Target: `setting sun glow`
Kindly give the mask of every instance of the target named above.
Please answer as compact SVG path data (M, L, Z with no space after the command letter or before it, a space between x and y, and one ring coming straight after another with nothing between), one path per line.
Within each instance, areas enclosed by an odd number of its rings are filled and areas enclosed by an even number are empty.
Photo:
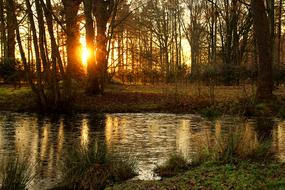
M82 62L84 66L87 66L87 60L90 55L90 54L89 50L85 47L83 47L82 50Z
M83 66L84 66L86 70L87 67L87 61L90 55L90 51L86 46L86 39L83 37L80 38L81 47L80 52Z

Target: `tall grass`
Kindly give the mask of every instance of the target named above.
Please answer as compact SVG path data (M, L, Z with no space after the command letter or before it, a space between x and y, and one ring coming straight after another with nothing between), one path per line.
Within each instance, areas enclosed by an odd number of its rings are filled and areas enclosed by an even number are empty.
M190 166L187 160L183 155L179 154L176 153L176 154L171 155L166 161L164 164L157 166L156 167L154 170L155 173L162 177L171 177L188 169L189 169L189 165Z
M249 133L245 129L241 128L233 128L235 127L229 129L228 133L222 135L211 140L207 134L206 142L200 142L199 152L197 152L191 160L191 162L187 162L188 159L180 154L171 155L167 161L163 165L157 166L153 171L162 177L170 177L182 172L186 171L193 167L198 166L206 162L213 162L221 164L237 164L244 161L265 162L271 161L275 160L274 153L272 150L270 141L262 140L260 143L256 137L249 136ZM256 138L253 140L249 138L251 138Z
M18 189L16 190L28 189L32 184L32 183L36 176L34 172L33 173L33 169L35 169L35 166L31 164L30 163L26 157L20 156L9 156L2 159L0 165L0 190L13 190Z
M224 163L234 163L240 160L264 161L274 158L274 153L271 148L271 142L266 140L258 142L257 137L249 137L248 132L243 128L233 127L229 129L228 133L224 134L219 137L216 137L212 142L208 137L206 142L202 143L201 151L197 153L195 161L198 162L202 162L207 160L210 161L216 161Z
M62 173L61 181L58 186L62 188L56 188L59 189L88 189L99 190L104 189L107 185L111 185L116 182L120 182L134 177L136 176L135 167L135 163L127 157L121 156L114 154L108 152L105 144L100 143L96 143L94 146L88 149L82 146L74 148L67 153L61 167Z

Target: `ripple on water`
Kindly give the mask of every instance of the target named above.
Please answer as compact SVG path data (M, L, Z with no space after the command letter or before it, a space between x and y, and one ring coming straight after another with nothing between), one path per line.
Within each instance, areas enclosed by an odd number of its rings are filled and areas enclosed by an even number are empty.
M137 161L137 166L139 173L138 179L148 180L153 179L160 179L152 171L155 166L164 162L171 154L178 153L182 153L189 156L189 159L198 151L201 144L215 138L223 133L227 133L227 129L234 127L242 127L247 129L249 139L253 138L255 133L254 129L257 124L256 119L246 120L239 118L227 116L216 121L209 121L197 115L183 114L140 113L130 113L97 115L87 114L65 115L41 116L36 114L4 112L0 114L0 156L7 154L15 154L21 151L28 153L31 157L31 161L40 163L39 170L41 174L39 178L41 189L50 187L55 184L59 175L58 168L63 156L67 150L75 144L82 144L90 147L97 140L105 141L109 150L114 152L126 154ZM277 151L277 156L281 159L285 161L285 121L274 120L273 133L273 144Z

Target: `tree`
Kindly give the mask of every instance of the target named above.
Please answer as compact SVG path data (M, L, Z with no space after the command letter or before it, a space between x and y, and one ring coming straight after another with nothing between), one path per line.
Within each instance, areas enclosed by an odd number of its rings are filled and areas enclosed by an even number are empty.
M66 30L66 42L67 64L67 73L68 77L70 77L74 79L80 79L83 73L80 50L81 49L80 38L80 30L79 26L78 13L80 5L82 2L82 0L62 0L64 7L65 18Z
M38 97L38 103L40 107L46 108L48 105L47 98L44 92L43 80L42 75L42 61L40 55L38 40L36 27L34 19L34 14L33 16L32 8L31 4L29 0L25 0L28 16L29 22L31 26L32 35L33 39L33 44L35 52L36 62L36 72L37 84L37 88L33 88L36 93Z
M104 87L107 74L108 60L107 41L108 43L107 32L107 25L110 18L113 12L115 5L115 0L97 0L93 2L93 13L95 17L96 23L96 62L89 60L88 70L89 84L88 89L88 93L93 95L104 94ZM85 9L87 17L90 17L90 7L86 6ZM90 38L88 44L91 45L90 39L93 38L93 34L88 34L88 38ZM91 19L87 23L87 27L91 27L91 23L90 25ZM84 4L87 5L88 1ZM96 66L93 65L96 63Z
M15 43L16 45L15 38L15 29L16 25L13 18L14 14L12 10L16 11L15 8L14 1L10 0L6 0L7 11L7 57L10 58L15 59Z
M269 18L266 12L264 0L252 0L251 3L254 27L254 36L257 43L259 62L258 79L256 97L258 102L267 101L271 99L273 95L272 93L273 89L272 70L272 64L273 58L272 53L270 31Z
M6 33L5 35L6 28L5 23L4 6L4 0L0 0L0 39L1 43L0 45L0 49L1 55L0 53L1 60L4 56L5 58L6 40Z

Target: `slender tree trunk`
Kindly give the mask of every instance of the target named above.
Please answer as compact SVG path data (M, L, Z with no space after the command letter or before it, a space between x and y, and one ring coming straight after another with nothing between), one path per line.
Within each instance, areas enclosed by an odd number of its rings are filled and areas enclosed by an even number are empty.
M107 43L108 41L106 31L107 33L107 25L108 21L110 18L114 8L114 0L105 1L103 0L95 0L93 6L94 4L93 14L95 15L96 23L96 29L97 33L96 40L96 76L98 79L98 83L97 87L94 87L95 92L94 90L93 95L99 94L103 94L107 75L108 59ZM98 93L95 91L99 89Z
M281 63L281 59L282 43L282 16L283 4L283 0L279 0L278 16L278 40L277 55L277 66L279 70L280 68Z
M45 28L43 14L43 10L40 3L40 0L36 0L35 3L36 7L37 17L39 32L39 43L40 57L42 61L43 69L43 77L45 81L48 81L49 79L49 65L47 58L45 43L46 30Z
M269 19L266 13L265 5L263 0L252 0L251 3L254 25L254 35L256 39L257 43L258 52L259 58L259 68L257 88L256 97L258 102L271 100L272 96L273 85L272 74L272 51L271 47L272 43L270 36L270 30Z
M98 71L97 75L99 78L99 86L100 92L96 93L94 94L98 94L98 93L103 94L104 92L105 79L106 77L108 60L107 59L107 38L106 34L107 26L107 22L106 22L103 20L97 17L96 19L97 27L96 48L97 46L96 54L97 66L96 70Z
M67 73L68 77L75 79L80 79L82 74L83 74L83 70L81 60L81 51L80 36L80 32L78 18L78 12L81 1L82 0L63 0L64 10L65 14L66 28L66 42L67 64Z
M16 33L16 39L18 44L19 50L21 57L22 63L23 63L26 76L26 78L33 92L36 94L38 101L41 101L41 96L33 81L31 74L30 68L26 58L24 49L22 43L22 39L21 39L19 27L15 27ZM13 22L17 25L18 25L17 22L16 15L14 10L9 10L14 14L13 17ZM11 0L12 3L15 3L13 2L15 1Z
M43 1L44 0L41 0L41 2L43 6L45 14L48 30L50 37L51 44L52 48L52 55L54 60L56 59L57 62L59 67L60 73L62 78L65 78L65 73L62 60L59 49L59 47L56 41L53 28L52 13L51 11L52 9L51 1L50 0L46 0L46 6Z
M95 50L94 44L95 42L95 31L92 10L93 12L93 4L91 0L84 0L84 12L86 20L86 23L85 27L86 31L86 38L87 48L89 52L89 56L87 60L87 70L88 78L86 90L86 93L92 95L96 94L100 91L99 87L99 83L98 79L96 75L96 65L94 52Z
M81 55L80 32L78 18L78 13L81 0L62 0L64 7L65 18L66 28L66 54L67 58L66 75L64 82L65 96L67 100L68 101L72 101L73 95L72 90L72 79L75 79L80 80L83 73L83 70L81 62Z
M57 72L57 65L59 65L59 68L61 75L62 78L65 79L65 76L62 61L58 47L54 34L53 26L52 13L51 14L52 9L51 2L50 0L46 0L46 6L43 0L40 0L42 8L43 8L46 19L48 31L49 32L51 47L51 58L52 62L51 67L51 87L53 98L53 103L55 108L57 108L60 106L59 103L61 100L59 87L58 83Z
M5 57L6 41L6 31L5 33L6 29L5 21L4 8L4 0L0 0L0 44L1 42L0 47L1 47L0 52L1 52L0 57L1 58Z
M14 1L12 0L6 0L7 10L7 57L14 59L15 59L15 45L16 41L15 34L15 30L16 24L14 22L14 13L11 11L16 9L15 8Z
M39 50L38 44L38 40L37 33L33 16L33 14L30 2L29 0L25 0L28 14L29 21L31 26L32 35L33 39L33 43L35 52L36 59L36 63L37 73L36 71L37 79L37 90L38 96L40 99L39 101L40 107L47 108L47 100L45 95L44 92L42 80L42 67Z

